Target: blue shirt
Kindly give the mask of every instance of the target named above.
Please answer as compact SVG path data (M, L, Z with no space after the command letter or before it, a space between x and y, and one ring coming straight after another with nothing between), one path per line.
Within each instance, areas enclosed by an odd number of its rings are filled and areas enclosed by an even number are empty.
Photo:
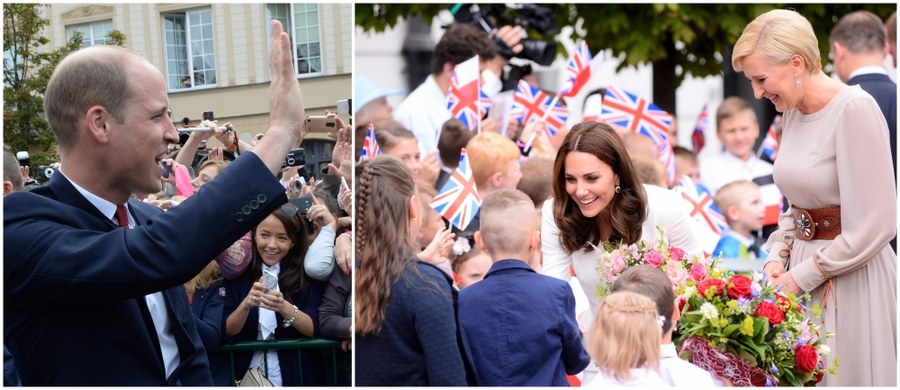
M584 349L581 334L575 318L575 300L571 287L564 281L535 273L523 260L507 259L495 262L483 280L460 291L459 321L468 343L477 372L478 386L567 386L566 374L575 374L583 370L590 363L590 358Z

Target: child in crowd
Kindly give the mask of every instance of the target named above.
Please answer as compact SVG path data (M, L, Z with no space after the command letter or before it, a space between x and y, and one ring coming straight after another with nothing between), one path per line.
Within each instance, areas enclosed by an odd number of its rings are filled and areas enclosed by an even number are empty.
M767 255L752 232L762 227L765 208L761 201L759 186L753 182L742 180L732 182L721 188L714 198L716 204L726 218L729 228L722 236L713 252L714 257L720 255L725 258L765 260Z
M517 189L525 193L531 199L535 206L539 223L540 223L543 205L544 201L552 196L552 171L554 162L553 158L538 156L532 156L521 163L522 177L517 185ZM536 272L540 272L542 268L543 257L541 248L537 248L529 262L529 264Z
M740 97L734 96L725 99L716 111L716 123L717 135L725 150L721 153L707 158L702 162L700 172L701 181L714 196L724 185L737 180L748 180L758 184L765 209L763 240L768 237L768 233L776 229L783 202L783 196L774 183L772 175L773 165L757 157L754 152L754 146L760 132L759 124L754 110L748 101Z
M566 374L575 374L583 370L590 362L582 344L582 337L575 318L575 302L572 290L566 282L536 273L525 261L540 245L539 225L532 201L521 191L504 189L493 192L483 200L481 229L475 234L476 245L491 256L493 264L483 280L462 290L459 299L459 322L471 349L473 361L477 370L478 384L482 386L567 386Z
M657 158L649 158L642 156L633 156L631 160L637 174L642 183L645 184L653 185L664 188L668 188L666 176L665 166Z
M491 257L476 246L465 253L456 257L452 262L452 269L457 278L457 284L460 290L482 280L489 270L492 264Z
M459 119L451 118L444 123L442 127L438 142L438 149L441 166L441 170L434 185L435 189L440 189L446 182L452 172L458 167L461 150L469 141L473 137L474 133L467 128Z
M420 153L418 141L413 133L398 122L392 119L381 119L374 122L376 140L383 154L397 156L410 170L414 179L434 184L438 176L440 169L436 155L431 155L427 158L423 158Z
M434 187L428 183L416 181L417 196L422 214L421 226L416 239L418 252L417 256L422 260L439 268L449 276L453 276L453 270L449 260L455 236L446 226L441 216L430 205L436 193Z
M637 386L648 388L671 387L660 375L658 370L660 357L661 331L665 324L664 318L658 315L656 305L651 299L639 294L627 291L620 291L609 295L600 303L595 319L587 336L588 344L587 349L601 371L586 387L597 388L620 388Z
M673 146L673 152L675 160L675 169L676 173L675 178L675 185L678 185L681 181L683 177L688 177L696 183L700 183L700 169L698 157L693 151L681 146Z
M483 199L491 193L500 189L515 189L522 176L519 160L521 153L514 142L497 133L485 132L472 137L466 146L466 150L479 198ZM477 213L464 231L460 231L455 225L453 229L457 237L468 239L469 247L474 246L473 234L479 229L480 217Z
M464 339L460 338L457 326L456 297L451 278L435 267L416 258L414 244L421 221L421 209L416 198L416 186L407 168L395 158L382 155L356 165L356 234L355 305L355 357L356 361L355 384L359 386L462 386L475 383L466 381L472 370L466 368L466 349Z
M675 296L671 282L667 275L658 268L647 265L637 265L626 269L615 281L612 288L612 292L626 291L640 294L654 301L657 309L657 314L663 317L662 335L660 347L659 374L664 381L670 385L677 387L700 388L714 386L713 377L706 371L684 360L680 359L672 339L680 313L675 304Z

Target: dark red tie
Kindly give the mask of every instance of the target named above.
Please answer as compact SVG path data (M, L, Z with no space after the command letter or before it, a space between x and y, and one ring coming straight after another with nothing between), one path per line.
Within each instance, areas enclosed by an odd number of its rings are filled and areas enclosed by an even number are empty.
M117 205L115 215L120 227L129 228L128 216L127 215L127 210L124 205L119 204L121 205Z

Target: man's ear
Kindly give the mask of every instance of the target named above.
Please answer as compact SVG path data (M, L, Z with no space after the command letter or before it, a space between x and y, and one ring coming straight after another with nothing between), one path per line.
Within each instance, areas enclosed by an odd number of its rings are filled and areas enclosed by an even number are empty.
M456 66L454 64L450 62L446 62L443 66L443 74L447 76L448 80L452 76L454 67Z
M85 120L90 134L97 143L104 144L108 143L110 136L109 121L113 119L109 112L103 107L98 105L89 108L83 120Z
M13 192L14 188L12 182L4 179L3 184L3 194L4 196L9 194Z
M532 233L529 238L529 245L528 247L529 253L533 253L541 249L541 233L539 229L535 229Z

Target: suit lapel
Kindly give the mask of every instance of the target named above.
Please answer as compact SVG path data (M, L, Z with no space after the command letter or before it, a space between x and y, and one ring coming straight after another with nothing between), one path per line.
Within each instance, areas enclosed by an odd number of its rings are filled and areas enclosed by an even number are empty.
M61 174L52 176L47 186L51 191L56 199L71 206L83 212L85 212L101 220L105 221L108 226L112 229L118 228L118 225L107 216L102 213L76 189L72 183L64 175Z

